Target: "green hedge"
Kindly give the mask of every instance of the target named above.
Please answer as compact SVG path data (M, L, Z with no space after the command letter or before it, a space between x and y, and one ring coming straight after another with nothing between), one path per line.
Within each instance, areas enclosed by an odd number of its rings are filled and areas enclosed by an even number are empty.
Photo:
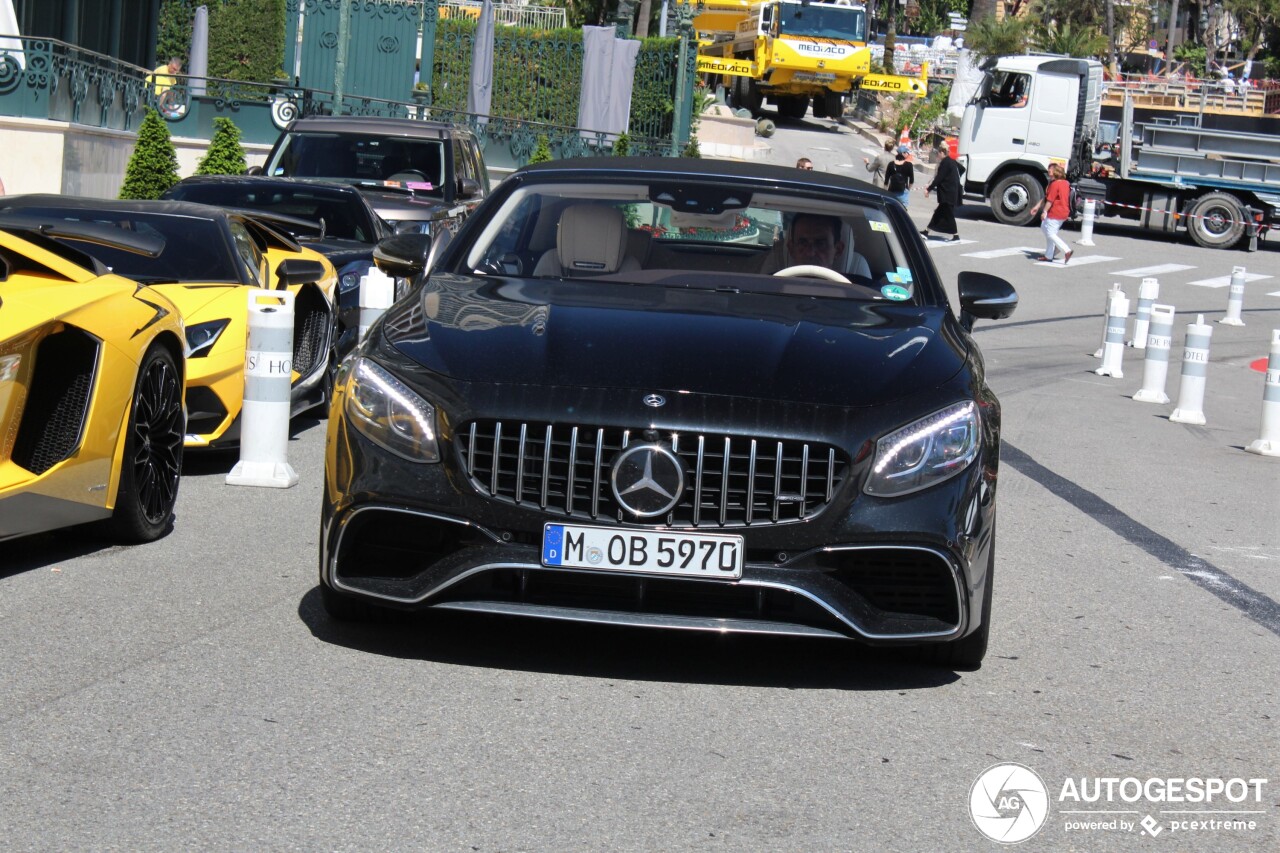
M157 55L160 62L172 55L183 57L189 71L189 52L196 5L207 5L209 14L208 77L261 82L271 80L283 63L285 34L285 0L174 0L164 0L161 6L157 39Z
M490 114L572 127L578 122L583 54L581 30L568 28L547 30L500 26L495 34L494 84ZM675 88L675 54L678 38L652 38L641 41L631 105L631 130L635 135L661 137L670 134ZM438 22L434 57L433 102L444 109L466 110L476 21L464 19L443 19Z

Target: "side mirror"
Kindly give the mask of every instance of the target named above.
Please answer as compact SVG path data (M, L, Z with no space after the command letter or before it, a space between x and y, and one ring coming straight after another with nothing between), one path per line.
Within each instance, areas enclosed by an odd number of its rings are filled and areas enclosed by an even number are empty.
M250 176L254 176L263 175L264 173L263 167L258 165L248 166L246 174Z
M385 239L376 244L373 250L373 259L376 266L385 273L394 277L415 279L427 269L432 245L432 237L426 234L417 233L413 234L399 234Z
M458 179L458 199L472 199L480 193L480 185L475 179L464 177Z
M323 278L325 273L325 265L318 261L292 258L283 261L277 266L275 273L277 280L277 289L286 289L292 286L297 285L316 282Z
M961 322L966 331L971 331L976 319L996 320L1006 318L1014 312L1018 303L1018 296L1013 286L1002 278L986 273L970 271L964 271L958 275L958 287L961 306Z

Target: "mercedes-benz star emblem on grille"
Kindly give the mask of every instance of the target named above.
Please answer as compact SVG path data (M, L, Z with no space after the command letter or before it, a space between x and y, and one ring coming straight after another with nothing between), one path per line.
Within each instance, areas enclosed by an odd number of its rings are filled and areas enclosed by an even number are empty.
M663 446L654 444L642 444L629 447L620 454L612 466L611 481L614 496L623 509L641 518L660 516L674 508L679 501L684 489L685 472L683 465L675 453Z
M656 408L665 405L666 400L662 395L656 394L650 394L643 397L643 402L646 406Z

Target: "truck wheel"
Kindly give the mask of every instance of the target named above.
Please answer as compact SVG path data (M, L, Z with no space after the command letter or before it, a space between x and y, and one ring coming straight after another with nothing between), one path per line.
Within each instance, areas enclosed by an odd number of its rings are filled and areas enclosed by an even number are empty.
M808 111L809 105L809 96L788 96L777 101L778 110L781 115L789 118L798 120L803 119Z
M1189 217L1188 230L1194 242L1203 248L1230 248L1242 241L1246 233L1247 212L1237 198L1227 193L1214 191L1199 197L1192 202L1187 211Z
M734 76L733 97L735 107L748 110L753 116L758 114L763 104L763 97L751 78L743 76Z
M1031 209L1044 198L1044 187L1036 177L1026 172L1014 172L1001 179L996 185L990 197L990 206L995 216L1001 223L1020 226L1030 224L1033 218Z

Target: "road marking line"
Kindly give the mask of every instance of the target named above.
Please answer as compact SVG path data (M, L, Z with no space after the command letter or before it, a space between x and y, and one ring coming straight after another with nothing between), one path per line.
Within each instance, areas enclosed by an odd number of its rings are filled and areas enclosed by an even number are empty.
M1120 260L1119 258L1108 256L1086 256L1082 257L1074 257L1068 265L1057 260L1053 261L1036 262L1036 266L1047 267L1066 269L1089 264L1106 262Z
M1159 275L1163 274L1195 269L1195 266L1172 263L1114 272L1113 275L1139 278Z
M925 238L925 242L930 249L941 246L958 246L976 243L976 240L968 239L963 239L954 241L949 239L939 240L934 240L929 238Z
M1023 246L994 250L990 250L970 253L966 253L962 256L984 259L992 259L1017 255L1021 254L1025 255L1030 253L1034 253L1038 254L1042 252L1042 247L1029 247Z
M1228 287L1230 285L1231 275L1229 275L1189 282L1193 285L1214 288ZM1245 282L1271 278L1273 276L1254 273L1245 273L1244 278Z

